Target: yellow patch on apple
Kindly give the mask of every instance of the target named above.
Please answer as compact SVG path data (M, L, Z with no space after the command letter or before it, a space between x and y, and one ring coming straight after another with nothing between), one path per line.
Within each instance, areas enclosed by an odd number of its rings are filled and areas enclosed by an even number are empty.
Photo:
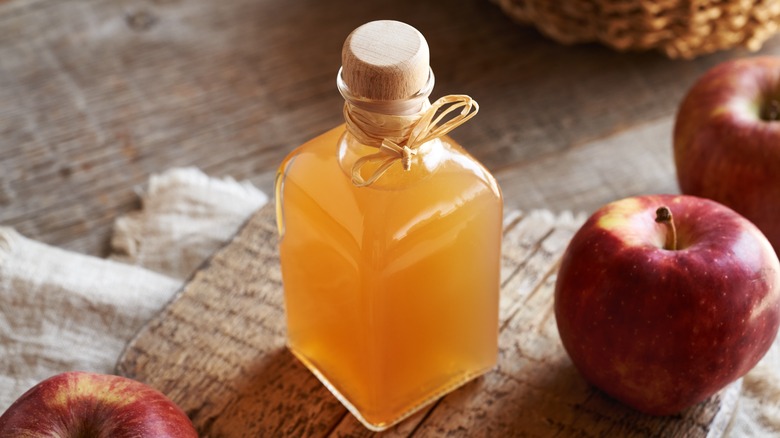
M49 404L53 407L64 407L75 399L94 399L96 394L100 394L100 400L112 405L119 407L125 406L135 401L137 397L132 392L128 390L126 382L113 382L112 384L83 375L72 375L67 387L59 391Z
M658 233L648 233L647 230L653 230L656 226L653 217L645 214L636 214L643 210L642 205L638 199L632 198L627 198L607 205L605 213L597 220L597 227L601 228L609 232L629 246L637 246L650 244L660 248L664 246L664 241L661 239L662 235ZM648 224L640 224L645 221Z

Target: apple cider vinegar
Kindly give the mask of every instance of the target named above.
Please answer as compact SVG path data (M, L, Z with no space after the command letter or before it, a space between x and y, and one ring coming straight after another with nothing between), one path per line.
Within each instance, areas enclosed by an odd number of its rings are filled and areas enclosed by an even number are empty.
M383 21L360 26L347 40L338 85L347 102L345 108L346 123L295 149L282 163L276 181L277 220L280 234L280 250L290 350L371 430L384 430L446 393L490 369L497 359L499 267L503 199L493 177L445 133L474 115L476 104L465 96L448 96L431 105L427 99L433 85L424 38L413 28L402 23ZM450 107L460 111L453 121L440 124L434 116ZM370 64L388 77L361 82ZM405 74L398 78L399 61ZM377 83L384 84L384 91L377 91Z

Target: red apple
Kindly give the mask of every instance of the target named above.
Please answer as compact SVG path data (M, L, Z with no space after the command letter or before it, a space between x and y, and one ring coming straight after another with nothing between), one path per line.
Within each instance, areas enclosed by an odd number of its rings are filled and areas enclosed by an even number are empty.
M54 376L37 384L14 402L0 418L0 438L25 437L52 437L71 438L84 437L139 438L197 438L197 434L191 422L184 412L162 393L140 382L117 376L82 372L69 372Z
M658 195L629 198L608 204L595 212L574 236L563 257L555 288L555 315L562 343L575 366L588 381L611 396L640 411L658 416L676 413L705 399L750 370L766 352L776 336L780 319L780 263L768 241L753 224L732 210L713 201L689 196ZM671 222L662 216L669 210L672 214Z
M712 199L734 209L758 226L773 245L776 251L780 251L780 120L780 57L757 57L731 61L720 64L703 75L688 93L678 110L674 132L674 153L679 185L683 193Z

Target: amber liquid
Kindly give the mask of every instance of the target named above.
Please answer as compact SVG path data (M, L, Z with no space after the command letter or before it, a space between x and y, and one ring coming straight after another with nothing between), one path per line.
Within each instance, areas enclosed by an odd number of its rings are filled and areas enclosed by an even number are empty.
M378 431L394 424L445 393L492 368L497 358L499 268L502 212L501 194L492 176L448 136L425 144L407 172L398 162L370 187L356 188L351 181L349 171L357 158L377 150L358 144L342 125L298 148L282 163L277 180L277 208L289 347L367 427Z

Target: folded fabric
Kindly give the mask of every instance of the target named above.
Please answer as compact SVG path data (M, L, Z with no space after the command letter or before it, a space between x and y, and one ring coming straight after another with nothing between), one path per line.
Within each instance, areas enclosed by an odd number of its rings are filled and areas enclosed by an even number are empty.
M118 219L112 243L114 254L107 260L61 250L26 238L7 228L0 228L0 414L25 391L41 380L60 372L78 370L111 373L125 345L140 328L168 302L192 271L230 238L253 211L267 202L267 196L247 182L237 182L231 178L219 179L208 177L197 169L172 169L161 175L151 177L147 191L142 197L143 210Z
M0 359L0 413L17 398L37 382L57 373L69 370L82 370L110 373L126 343L170 298L181 285L180 281L145 269L116 262L65 251L27 239L8 228L0 228Z
M249 215L268 201L267 195L248 182L238 182L229 177L222 179L211 178L194 168L171 169L161 175L151 176L147 193L142 196L142 210L121 217L116 221L112 241L112 259L136 265L180 279L185 279L207 258L233 236Z

